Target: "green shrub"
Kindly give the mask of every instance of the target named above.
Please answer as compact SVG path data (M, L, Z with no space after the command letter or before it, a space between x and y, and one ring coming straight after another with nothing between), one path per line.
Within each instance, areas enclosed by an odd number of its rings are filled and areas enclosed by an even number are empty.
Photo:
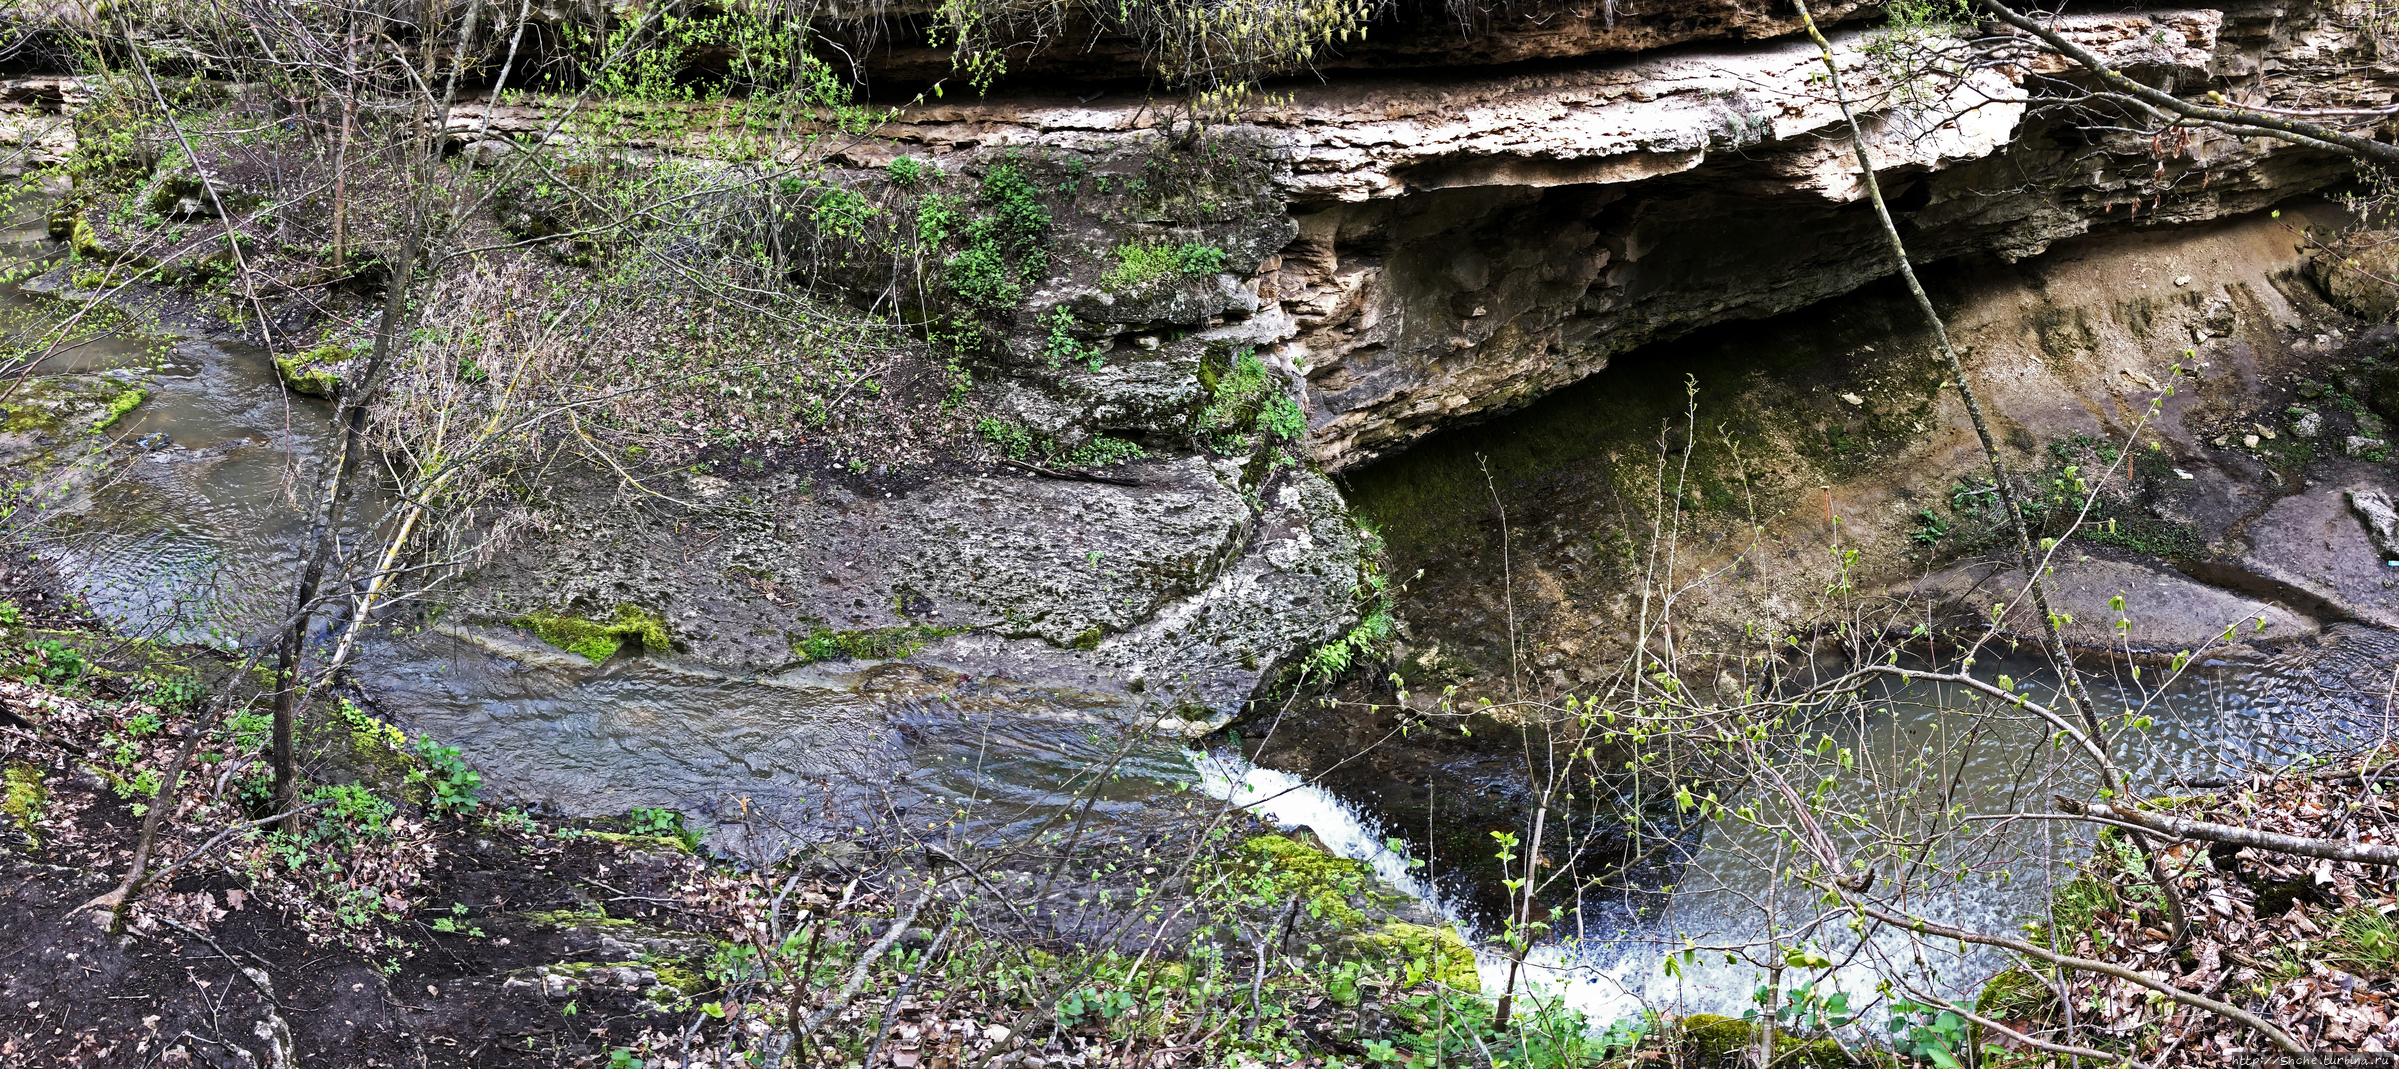
M1103 366L1106 358L1106 349L1098 345L1086 345L1072 333L1078 324L1070 311L1063 305L1055 306L1041 321L1050 328L1043 352L1050 368L1055 369L1070 360L1082 362L1091 370L1097 371Z
M1018 460L1031 459L1034 443L1033 433L1023 425L1014 421L995 417L987 417L977 422L977 432L1004 456Z
M206 696L207 685L195 672L175 666L155 666L146 670L132 687L132 693L137 699L164 709L196 709Z
M684 815L674 810L663 808L636 808L630 811L627 820L628 829L633 834L673 838L681 841L687 851L696 851L701 841L700 833L686 826Z
M1014 163L1003 162L990 168L982 183L979 200L986 213L966 223L966 246L943 262L948 284L962 302L984 311L1003 311L1022 301L1025 287L1048 277L1047 238L1052 219L1038 189ZM919 240L936 244L948 230L948 221L928 219L929 205L919 207Z
M1022 300L1023 294L1015 269L1011 267L997 244L978 240L945 261L949 284L958 298L973 307L995 311L1013 307Z
M1148 454L1139 444L1128 440L1104 436L1096 436L1062 459L1070 465L1089 467L1110 466L1143 459Z
M1257 427L1276 442L1288 442L1302 437L1306 430L1305 416L1295 401L1288 394L1277 394L1262 406L1257 419Z
M392 803L359 784L318 787L309 793L308 801L330 803L315 812L306 834L313 843L336 843L347 846L363 841L381 840L389 836L389 821L396 811Z
M80 678L89 668L89 663L80 651L55 639L41 639L28 644L24 649L25 659L11 673L30 682L39 682L55 686L72 682Z
M901 156L890 161L885 168L887 178L893 185L912 190L925 181L929 168L909 157Z

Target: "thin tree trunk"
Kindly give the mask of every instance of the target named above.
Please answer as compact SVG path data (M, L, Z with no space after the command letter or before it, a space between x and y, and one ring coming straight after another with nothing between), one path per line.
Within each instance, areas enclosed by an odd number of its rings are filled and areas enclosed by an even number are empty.
M294 591L293 606L277 648L275 696L272 723L275 809L288 811L296 807L297 775L294 732L302 662L317 596L335 548L334 534L341 522L366 447L364 436L368 404L395 347L419 239L412 227L404 237L388 285L387 297L366 371L354 390L345 390L339 419L343 439L331 473L330 486L309 533L308 556Z
M2209 841L2287 854L2385 866L2399 866L2399 845L2383 845L2285 835L2244 827L2190 819L2174 814L2123 808L2100 803L2084 803L2060 796L2057 800L2066 813L2134 826L2177 838Z
M192 725L168 770L160 789L151 799L145 813L135 851L122 882L113 890L86 904L85 909L109 908L108 931L112 935L122 932L125 913L144 883L143 875L155 846L158 828L166 811L172 809L184 773L200 741L207 733L207 719L203 718Z

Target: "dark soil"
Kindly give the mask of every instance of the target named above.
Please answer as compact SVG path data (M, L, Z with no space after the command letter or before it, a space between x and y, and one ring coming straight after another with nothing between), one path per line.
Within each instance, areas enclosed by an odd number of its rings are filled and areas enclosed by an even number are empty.
M698 862L670 851L646 852L591 838L563 841L444 829L431 844L441 857L421 898L465 907L453 923L483 934L438 932L416 920L403 921L415 951L373 962L350 950L314 944L287 916L253 903L226 912L207 933L167 925L110 938L101 911L76 915L77 907L114 886L139 824L118 804L92 809L123 848L104 857L46 858L37 851L0 853L0 1061L16 1065L95 1066L140 1065L245 1066L278 1064L270 1037L282 1022L299 1064L353 1066L560 1066L605 1064L611 1035L629 1035L643 1022L662 1023L663 1013L633 985L587 977L577 990L546 993L533 969L548 963L617 960L603 937L627 920L669 931L685 917L663 902ZM208 892L223 902L246 881L217 872L178 879L162 893ZM620 920L585 925L548 923L524 914L554 911L592 914L597 908ZM118 865L87 869L76 864L106 860Z

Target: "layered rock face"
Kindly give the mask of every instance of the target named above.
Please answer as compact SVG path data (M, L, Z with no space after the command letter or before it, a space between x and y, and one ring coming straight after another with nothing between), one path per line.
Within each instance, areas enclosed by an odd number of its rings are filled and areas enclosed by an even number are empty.
M885 481L741 477L716 492L773 504L706 524L709 536L600 505L551 525L480 591L486 617L567 604L639 603L678 621L695 655L755 669L788 662L815 633L905 632L911 649L969 670L1019 671L1215 713L1237 704L1301 651L1339 635L1355 615L1366 542L1342 515L1357 502L1400 529L1466 513L1405 502L1468 490L1454 471L1395 495L1388 475L1430 436L1497 419L1621 365L1699 331L1823 306L1891 274L1817 51L1779 8L1706 0L1619 11L1600 3L1539 3L1457 27L1443 7L1404 8L1325 64L1323 80L1271 85L1271 103L1198 133L1174 103L1110 82L1105 92L1044 95L1060 79L1135 74L1138 50L1121 40L1030 56L994 97L911 105L831 159L833 183L874 190L902 154L969 180L1010 159L1065 191L1047 254L1056 268L995 324L981 383L995 412L1067 447L1115 436L1146 443L1154 456L1117 482L1057 482L988 466ZM2036 262L2060 242L2155 232L2243 216L2348 180L2347 163L2282 143L2197 131L2163 142L2029 106L2026 69L1989 65L1957 80L1901 71L1870 28L1835 30L1836 55L1905 236L1920 261ZM2368 39L2310 10L2229 6L2071 17L2059 28L2141 79L2188 94L2217 87L2256 104L2377 107L2392 99ZM1216 374L1253 355L1303 415L1305 455L1357 494L1266 450L1231 456L1204 441ZM451 136L470 160L548 132L551 109L466 104L450 112ZM1131 286L1107 277L1123 248L1212 248L1223 270ZM856 54L862 73L903 83L947 65L900 33ZM1393 540L1404 566L1473 531L1425 529ZM668 134L626 150L703 155L707 145ZM1889 345L1886 316L1851 331L1854 348ZM2089 304L2051 300L2022 314L2073 321ZM1926 414L1939 381L1908 365ZM1101 354L1086 372L1057 355L1065 347ZM1919 435L1946 423L1922 413L1903 422Z
M1499 417L1695 331L1817 307L1892 273L1814 47L1771 13L1692 3L1595 30L1586 11L1545 36L1519 26L1438 46L1423 32L1393 33L1320 83L1277 86L1277 102L1191 140L1168 103L1119 92L1052 98L1036 89L911 107L835 160L860 184L901 154L969 175L1003 158L1045 160L1116 179L1208 170L1226 145L1248 166L1216 177L1217 193L1096 204L1088 191L1056 241L1060 272L1031 294L990 375L1001 409L1060 442L1116 433L1156 443L1182 441L1206 396L1197 384L1205 360L1255 350L1304 403L1308 453L1329 472L1359 472L1438 433ZM1141 689L1163 675L1194 682L1175 699L1221 710L1270 676L1269 667L1339 632L1354 607L1344 577L1358 554L1331 489L1308 479L1260 488L1255 476L1190 462L1145 476L1141 493L1080 486L1015 527L945 536L938 566L903 539L863 536L850 564L797 570L867 569L878 577L802 614L836 627L912 627L906 597L939 591L944 622L1014 636L999 645L959 637L927 652L969 665L1048 664L1058 678ZM2163 142L2028 108L2025 70L1992 66L1955 81L1899 71L1868 28L1835 32L1835 50L1901 228L1918 260L2035 261L2063 240L2159 232L2245 215L2347 181L2347 163L2282 143L2197 131ZM2234 6L2070 17L2060 29L2137 77L2190 94L2221 86L2251 103L2373 107L2392 98L2363 38L2308 11ZM1224 248L1226 274L1129 293L1098 278L1115 246L1180 241ZM978 514L968 500L1041 501L1016 486L944 482L903 507L866 499L836 509L844 526L883 531ZM1040 309L1071 310L1078 335L1114 354L1105 370L1081 376L1044 359ZM462 108L451 120L462 136L529 135L542 129L539 110ZM1036 58L1026 84L1110 61L1106 45ZM1367 477L1365 506L1394 523L1390 502L1457 490L1453 472L1392 498ZM1473 531L1418 532L1394 540L1404 566ZM901 79L928 60L889 45L868 68ZM1081 510L1109 515L1066 538L1035 518ZM773 657L727 638L717 655L753 664ZM2023 314L2075 318L2088 308L2052 300ZM1153 497L1188 490L1193 504L1169 519ZM1086 551L1141 575L1070 567ZM1150 560L1231 562L1216 577ZM789 627L748 628L779 646ZM1463 572L1448 596L1475 601ZM1925 414L1911 434L1947 424Z
M1305 370L1315 456L1336 471L1388 454L1429 431L1500 414L1607 366L1613 356L1717 322L1775 315L1834 296L1891 273L1811 45L1803 39L1585 59L1539 72L1348 77L1290 91L1289 101L1224 132L1275 145L1283 164L1274 175L1298 234L1252 281L1285 363ZM1932 101L1870 54L1867 30L1835 35L1850 93L1866 102L1872 150L1916 256L1925 261L1979 252L2017 260L2094 229L2176 226L2240 214L2344 181L2348 165L2280 143L2199 132L2167 145L2026 114L2019 72L1984 70ZM2277 79L2367 47L2344 33L2271 9L2226 8L2069 18L2067 33L2145 79L2195 90L2238 78L2264 99L2364 106L2388 101L2392 88L2365 68L2333 78ZM1026 145L1071 152L1107 151L1158 120L1143 102L1007 99L910 109L893 128L900 141L937 154Z

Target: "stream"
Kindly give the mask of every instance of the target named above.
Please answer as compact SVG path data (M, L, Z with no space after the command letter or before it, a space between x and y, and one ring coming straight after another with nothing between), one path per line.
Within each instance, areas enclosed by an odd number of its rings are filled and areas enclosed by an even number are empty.
M966 818L972 835L1013 838L1082 796L1066 783L1114 755L1123 713L1104 695L971 678L909 663L811 665L771 674L732 675L670 656L619 657L599 666L504 629L445 628L372 636L354 667L364 693L405 727L459 747L496 796L574 816L612 816L649 805L696 814L718 848L749 856L846 836L861 810L904 821ZM330 443L330 405L283 391L263 351L195 337L158 350L126 341L87 344L46 373L137 372L149 382L150 398L109 431L123 457L111 475L62 504L39 546L96 613L131 634L232 648L269 627L297 565L306 486ZM1605 1023L1639 1011L1741 1013L1763 975L1741 952L1788 936L1809 906L1770 874L1780 855L1773 838L1722 823L1698 836L1663 912L1578 911L1528 961L1528 981ZM2336 624L2318 648L2202 663L2165 696L2124 762L2145 784L2287 762L2311 738L2382 730L2384 688L2399 642L2387 632ZM1390 847L1390 832L1343 798L1225 751L1196 752L1158 741L1127 753L1093 809L1104 824L1129 830L1188 788L1253 806L1270 821L1309 828L1334 852L1370 863L1383 878L1455 920L1464 896ZM1821 726L1845 745L1895 768L1927 757L1925 780L1953 779L1969 804L2046 808L2047 729L2020 720L1963 740L1958 716L1929 691L1892 690L1865 721ZM1966 871L1921 905L1930 916L2002 931L2031 919L2089 851L2089 837L2058 823L2011 824L1967 841L1945 862ZM1846 931L1801 933L1842 963L1837 983L1868 992L1900 945L1882 932L1859 938ZM1969 998L2000 960L1953 951L1908 962L1928 988ZM1499 988L1507 971L1489 933L1460 922L1481 943L1486 986ZM2135 692L2130 680L2107 674L2091 681L2101 706L2118 707ZM1907 806L1910 797L1842 797L1848 805ZM20 314L42 299L11 290L2 300ZM2003 670L2046 687L2030 665ZM387 502L371 498L360 510L370 520Z

